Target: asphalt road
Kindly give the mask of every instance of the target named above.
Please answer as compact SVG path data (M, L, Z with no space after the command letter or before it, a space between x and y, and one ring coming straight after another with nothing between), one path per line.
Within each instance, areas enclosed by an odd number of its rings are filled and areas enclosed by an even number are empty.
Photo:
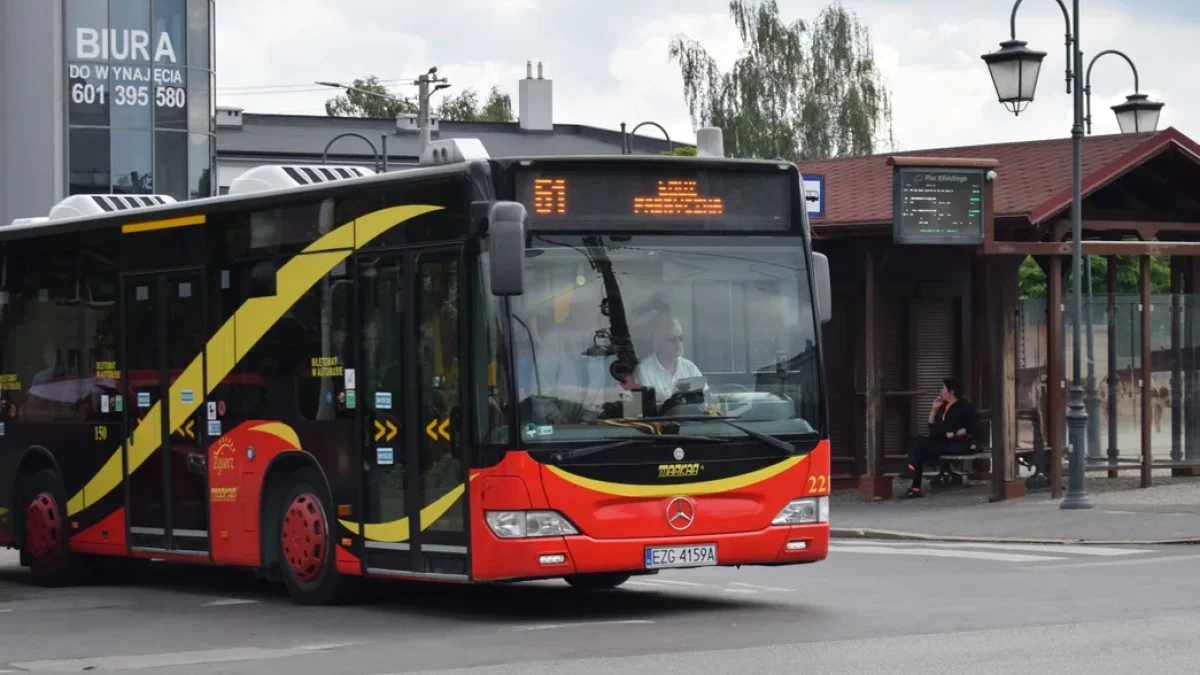
M281 590L254 582L241 573L169 566L157 569L135 585L46 590L26 585L12 553L0 552L0 672L131 672L152 674L377 675L396 673L469 673L473 675L560 675L626 673L742 674L747 673L983 673L1053 672L1059 675L1143 672L1195 674L1195 636L1200 633L1200 549L1188 547L1143 548L982 545L853 541L837 543L827 563L793 568L713 569L667 572L609 593L581 594L558 582L494 588L380 584L369 603L350 607L305 608L292 605Z

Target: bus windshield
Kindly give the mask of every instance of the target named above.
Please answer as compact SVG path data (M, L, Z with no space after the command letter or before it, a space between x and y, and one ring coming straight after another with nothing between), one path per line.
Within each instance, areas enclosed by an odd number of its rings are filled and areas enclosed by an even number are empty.
M823 421L816 334L817 324L802 241L797 237L579 236L550 234L533 236L526 260L526 293L512 302L520 433L528 449L644 433L645 425L613 423L638 417L667 417L679 422L679 433L745 438L745 429L772 435L816 436ZM705 417L722 417L741 427L713 423Z

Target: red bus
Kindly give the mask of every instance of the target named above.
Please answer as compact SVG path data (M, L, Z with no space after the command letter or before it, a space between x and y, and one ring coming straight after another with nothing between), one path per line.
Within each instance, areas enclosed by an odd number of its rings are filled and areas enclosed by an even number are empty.
M605 589L666 568L813 563L828 556L830 460L820 329L830 312L828 261L812 252L801 177L787 162L655 156L489 158L476 140L431 143L418 167L379 174L343 166L263 166L238 177L226 196L179 202L158 195L75 195L50 212L0 229L0 545L16 548L38 584L83 583L96 569L117 570L156 560L243 567L284 582L296 601L312 605L336 601L365 577L496 583L560 578L579 588Z

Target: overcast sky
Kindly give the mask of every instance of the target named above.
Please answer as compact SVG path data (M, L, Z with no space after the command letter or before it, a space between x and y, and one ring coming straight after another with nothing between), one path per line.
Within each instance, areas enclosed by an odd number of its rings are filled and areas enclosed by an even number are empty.
M405 83L433 65L451 81L450 94L469 86L485 93L494 84L516 98L527 60L542 61L554 85L554 121L617 129L622 122L658 121L677 139L693 142L695 137L684 99L678 66L668 61L668 40L679 33L701 41L724 68L735 60L740 46L723 0L222 0L217 3L217 102L259 113L323 114L323 101L339 92L311 84L318 79L349 83L356 77L373 73L410 97L416 88ZM1064 85L1064 25L1060 8L1050 0L1025 1L1018 16L1018 38L1047 53L1034 105L1017 118L999 104L981 56L1009 37L1010 0L842 0L869 26L880 67L894 96L894 127L900 150L1070 135L1071 102ZM1107 48L1129 53L1140 70L1142 92L1167 103L1160 127L1174 126L1200 141L1200 3L1195 0L1085 0L1081 34L1085 59ZM1133 91L1133 73L1120 57L1105 56L1092 72L1094 134L1117 132L1111 107ZM827 3L823 0L778 0L786 19L813 19Z

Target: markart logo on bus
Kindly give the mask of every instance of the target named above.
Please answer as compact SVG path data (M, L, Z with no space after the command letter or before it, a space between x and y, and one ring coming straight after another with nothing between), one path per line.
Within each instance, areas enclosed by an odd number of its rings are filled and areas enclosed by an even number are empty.
M101 29L78 27L75 32L73 61L90 61L94 63L69 63L68 75L71 82L72 103L145 107L151 103L160 108L182 108L186 106L186 82L170 33L162 31L154 41L149 31L134 29Z

